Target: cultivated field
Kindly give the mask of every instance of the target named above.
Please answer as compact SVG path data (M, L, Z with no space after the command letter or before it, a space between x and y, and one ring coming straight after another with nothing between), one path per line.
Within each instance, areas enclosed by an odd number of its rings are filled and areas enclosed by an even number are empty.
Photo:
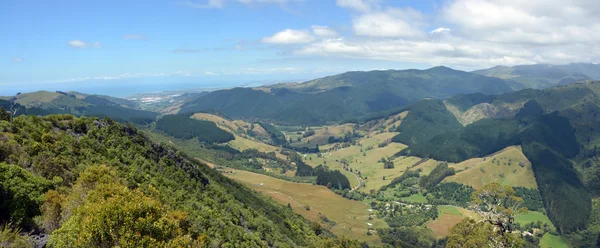
M398 133L396 132L387 132L385 133L369 135L359 140L357 145L355 145L326 153L322 153L320 158L315 154L307 154L307 158L306 163L314 167L321 164L326 165L331 169L343 170L342 160L345 160L354 173L360 172L366 187L360 188L360 191L367 192L378 189L382 186L387 184L394 178L400 176L405 169L412 164L413 159L399 160L395 160L395 168L391 169L383 169L383 163L379 162L382 158L390 157L405 148L407 145L396 143L391 143L379 149L378 145L385 142ZM348 177L353 187L357 186L357 181L345 173ZM324 146L321 150L330 148L332 146ZM367 149L372 145L372 149Z
M337 195L330 190L323 186L290 182L251 172L235 170L231 170L233 173L224 173L224 175L241 182L255 190L269 196L276 201L285 205L289 203L295 212L302 215L312 221L319 222L323 227L328 228L335 234L341 236L345 236L354 239L364 240L372 245L381 245L379 238L376 234L370 236L366 234L369 227L368 223L372 223L372 228L384 228L388 225L382 220L377 219L369 220L369 205L363 202L350 200ZM336 222L333 226L329 223L322 221L319 213ZM306 210L308 205L311 210Z
M540 240L540 247L545 248L569 248L569 246L567 243L562 237L553 235L546 233Z
M466 209L454 206L438 206L438 219L428 221L425 225L433 231L436 238L441 238L447 236L449 229L467 217L472 218L477 220L481 217L476 213Z
M526 213L515 216L515 222L520 224L523 225L533 222L541 221L543 225L545 223L546 223L551 226L552 229L556 229L552 223L549 219L544 213L536 211L529 211Z

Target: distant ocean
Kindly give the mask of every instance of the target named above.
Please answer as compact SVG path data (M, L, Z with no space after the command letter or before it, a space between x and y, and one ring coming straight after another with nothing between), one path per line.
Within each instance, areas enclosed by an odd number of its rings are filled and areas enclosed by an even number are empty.
M235 87L255 87L284 81L288 82L296 80L260 79L250 77L242 79L221 79L209 80L201 78L192 78L180 77L166 78L158 77L154 78L149 77L143 78L117 80L92 80L79 82L47 83L38 83L6 85L0 85L0 96L8 96L13 95L19 92L23 93L43 90L52 92L57 91L76 91L81 93L107 95L117 97L126 97L140 93L148 93L168 91L213 89L219 89Z
M35 84L7 86L6 85L0 86L0 96L8 96L13 95L19 92L33 92L42 90L54 92L55 91L75 91L88 94L94 94L107 95L117 97L125 97L140 93L146 93L168 91L204 89L212 89L227 88L245 85L245 83L227 82L204 83L182 82L175 83L171 82L130 82L98 81L90 82L65 83L55 84Z

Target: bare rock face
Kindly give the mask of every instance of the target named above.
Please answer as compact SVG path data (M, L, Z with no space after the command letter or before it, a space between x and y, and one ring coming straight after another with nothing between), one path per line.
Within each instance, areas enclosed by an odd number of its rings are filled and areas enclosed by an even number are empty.
M460 123L464 126L468 125L482 119L491 118L509 118L514 117L517 112L523 107L523 103L515 104L498 104L482 103L475 105L463 112L451 104L445 103L447 108L457 119Z

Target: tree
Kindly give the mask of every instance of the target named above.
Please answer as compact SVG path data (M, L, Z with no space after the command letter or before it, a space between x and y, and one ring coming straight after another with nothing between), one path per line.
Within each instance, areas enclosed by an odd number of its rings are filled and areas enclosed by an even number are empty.
M10 108L9 109L9 113L11 118L10 119L10 129L12 133L13 121L14 117L18 109L15 109L16 104L17 96L21 94L22 93L17 93L17 95L9 99Z
M482 220L478 221L468 218L452 227L448 235L448 240L447 247L451 248L456 247L524 247L524 241L519 234L512 234L513 228L514 215L520 212L526 212L527 208L521 208L524 199L516 196L513 188L509 186L502 186L498 183L494 182L486 185L472 193L472 208L482 216Z
M501 234L512 232L514 217L517 213L527 212L527 208L522 207L524 201L521 197L517 197L513 188L509 186L501 186L499 183L495 182L483 186L482 188L473 192L472 197L473 209L481 215L484 221L497 227L498 232Z
M465 218L465 219L451 228L447 236L447 242L446 247L451 248L467 248L490 247L524 247L524 242L519 236L510 234L508 235L501 235L497 232L495 232L493 226L486 222L478 222L470 218Z

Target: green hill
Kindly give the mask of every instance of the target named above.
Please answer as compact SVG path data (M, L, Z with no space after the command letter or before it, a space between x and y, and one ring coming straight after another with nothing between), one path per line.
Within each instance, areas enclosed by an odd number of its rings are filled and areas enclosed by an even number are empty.
M573 64L561 65L538 64L530 65L519 65L511 67L497 66L489 69L479 70L472 72L478 74L505 79L510 83L514 90L529 88L542 89L560 85L566 85L583 80L600 80L600 65L595 64L577 63L571 63Z
M347 247L359 247L357 242L333 240L319 225L313 225L289 209L223 176L215 170L176 150L156 143L131 126L119 124L109 119L87 118L77 118L71 115L51 115L44 117L21 116L14 119L15 128L10 132L6 121L0 120L0 168L0 193L2 197L0 221L25 230L50 234L49 245L56 247L110 247L114 245L148 247L222 247L233 246L256 247L329 247L342 243Z
M197 138L200 142L204 142L209 144L216 143L223 143L235 139L232 134L218 127L215 123L210 121L198 120L188 117L180 115L167 115L164 116L156 122L156 130L160 131L176 138L188 140L188 139Z
M76 92L71 92L67 93L58 91L57 92L39 91L38 92L24 93L17 96L16 102L28 109L28 114L71 114L79 116L86 116L109 117L117 120L128 121L139 123L148 123L154 120L158 114L153 112L136 109L138 106L136 103L123 99L99 95L88 95Z
M390 70L384 71L350 72L318 79L298 84L280 84L272 86L253 89L245 88L237 88L212 92L195 100L185 103L181 108L180 113L188 113L213 110L221 112L233 118L257 118L270 119L281 123L298 125L313 124L322 124L328 122L338 122L350 119L365 117L375 112L379 112L410 104L426 98L442 99L458 94L481 92L485 94L498 94L511 91L510 87L504 80L456 70L445 67L436 67L426 70Z
M573 84L541 90L526 90L504 94L487 99L479 96L454 98L449 100L456 109L469 109L485 103L493 106L510 105L521 107L514 110L512 116L499 119L485 118L457 130L445 132L420 143L413 144L399 154L433 158L441 160L457 162L476 157L483 157L511 145L522 145L524 153L531 162L538 186L550 218L559 230L568 232L585 228L590 212L590 195L598 196L600 189L599 161L600 153L597 147L600 142L600 115L600 83L595 82Z

